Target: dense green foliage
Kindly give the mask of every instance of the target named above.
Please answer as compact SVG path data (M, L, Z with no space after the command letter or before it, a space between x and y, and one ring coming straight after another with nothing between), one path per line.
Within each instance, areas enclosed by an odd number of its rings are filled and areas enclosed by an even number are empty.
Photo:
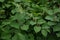
M0 0L0 40L60 40L60 0Z

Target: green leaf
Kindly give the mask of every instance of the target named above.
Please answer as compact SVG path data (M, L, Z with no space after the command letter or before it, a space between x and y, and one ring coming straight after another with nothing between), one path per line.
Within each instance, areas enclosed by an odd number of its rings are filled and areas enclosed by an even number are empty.
M4 29L3 27L2 30L3 31L7 33L11 32L10 31L10 26L9 25L5 25Z
M59 29L60 25L60 24L55 26L54 25L53 30L54 32L59 31L60 31L60 27Z
M2 32L1 36L2 34L1 39L5 39L6 40L10 39L11 35L9 33L3 32Z
M19 24L21 25L25 22L25 18L26 14L24 13L16 13L14 17L14 19L18 20Z
M17 35L14 35L12 38L12 40L17 40L17 38L18 40Z
M49 29L51 27L46 23L42 25L42 29Z
M21 29L27 31L29 29L29 25L25 25L21 26Z
M48 21L48 23L46 23L50 26L55 25L57 24L54 22Z
M25 19L26 14L23 13L19 14L21 13L17 13L15 16L17 20L21 21Z
M46 16L45 19L49 20L54 21L53 17L51 16Z
M32 25L36 24L36 22L32 21L30 21L31 26Z
M21 40L26 40L26 39L25 35L24 35L20 33L17 34L20 39Z
M5 10L0 9L0 14L5 14Z
M31 0L22 0L25 2L31 2Z
M59 18L58 20L57 16L52 15L50 16L51 15L45 17L45 19L52 21L59 21Z
M20 33L16 33L12 38L12 40L26 40L25 35L24 35Z
M14 2L20 2L22 0L14 0Z
M19 24L17 22L13 21L10 23L10 26L15 28L19 29Z
M53 15L54 14L53 10L49 9L46 7L42 7L43 11L50 15Z
M11 5L7 4L5 4L5 7L9 8Z
M34 40L34 35L33 34L29 34L28 37L29 40Z
M46 29L46 31L50 33L51 32L50 29Z
M36 26L35 25L34 30L37 34L40 30L41 32L41 27L39 26L40 27Z
M48 32L45 30L41 30L42 35L45 37L47 36Z
M12 21L16 20L16 17L15 16L11 16L9 20Z
M60 32L59 32L55 34L58 36L56 37L60 37Z
M40 20L39 19L37 23L39 24L42 24L46 22L45 20L41 19Z
M52 15L54 14L53 10L47 10L47 12L46 10L47 14Z
M10 24L12 22L9 20L4 20L2 23L4 26Z
M6 0L0 0L0 2L4 2Z
M60 10L59 12L60 8L55 8L54 11L54 13L60 12Z
M16 9L14 9L10 11L12 12L10 13L15 14L16 13Z

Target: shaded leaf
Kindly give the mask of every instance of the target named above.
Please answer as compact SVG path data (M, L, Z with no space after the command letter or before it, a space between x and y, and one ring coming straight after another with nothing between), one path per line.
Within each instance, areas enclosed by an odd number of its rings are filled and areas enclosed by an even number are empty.
M48 32L45 30L41 30L42 35L45 37L47 36Z
M14 21L10 23L10 26L15 28L19 29L19 24L16 22Z
M53 29L54 32L59 31L60 31L60 27L59 29L60 25L59 23L58 25L54 26Z
M60 32L55 34L58 36L56 37L60 37Z

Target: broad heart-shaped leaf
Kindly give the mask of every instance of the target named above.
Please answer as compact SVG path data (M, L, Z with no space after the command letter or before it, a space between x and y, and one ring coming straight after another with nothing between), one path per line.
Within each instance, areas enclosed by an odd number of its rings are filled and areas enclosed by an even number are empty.
M37 34L40 30L41 32L41 27L39 26L40 27L36 26L35 25L34 30Z
M45 37L47 36L48 32L45 30L41 30L42 35Z
M59 32L55 34L58 36L56 37L60 37L60 32Z
M29 29L29 25L25 25L21 26L21 29L27 31Z
M19 25L20 26L17 22L13 21L9 24L12 28L13 27L17 29L19 29Z
M31 26L32 25L36 24L36 22L32 21L30 21Z
M4 2L6 0L0 0L0 2Z
M22 0L14 0L14 2L20 2Z
M39 20L38 20L37 24L42 24L46 22L45 20L41 19Z

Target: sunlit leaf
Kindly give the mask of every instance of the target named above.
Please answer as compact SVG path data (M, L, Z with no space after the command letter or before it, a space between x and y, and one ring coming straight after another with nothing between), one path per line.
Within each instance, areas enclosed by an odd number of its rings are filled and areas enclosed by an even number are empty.
M29 29L29 25L24 25L20 28L23 30L27 31Z
M34 30L37 34L40 30L41 32L41 27L36 26L35 25Z

